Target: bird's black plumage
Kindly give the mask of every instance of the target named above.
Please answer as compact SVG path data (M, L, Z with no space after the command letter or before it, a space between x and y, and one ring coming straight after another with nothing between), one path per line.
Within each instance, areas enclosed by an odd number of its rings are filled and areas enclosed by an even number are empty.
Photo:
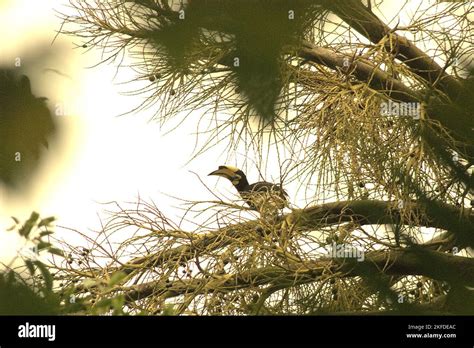
M257 182L247 186L243 191L239 191L240 194L244 199L248 205L254 209L257 209L256 195L261 194L269 196L270 198L263 197L260 199L264 200L266 199L271 201L276 207L281 209L285 207L287 203L287 193L282 189L280 185L263 181L261 182Z
M287 199L288 195L280 185L263 181L250 184L249 183L245 174L240 169L229 166L219 166L219 169L209 174L210 175L215 175L227 178L232 183L246 203L253 209L258 211L267 210L275 210L284 208L287 204Z

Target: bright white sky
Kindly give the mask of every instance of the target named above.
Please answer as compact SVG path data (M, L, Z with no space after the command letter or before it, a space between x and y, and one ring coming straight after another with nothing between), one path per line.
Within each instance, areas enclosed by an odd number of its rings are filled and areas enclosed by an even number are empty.
M145 199L152 198L165 207L171 204L160 192L191 198L206 199L193 189L197 179L187 171L193 169L205 174L216 168L216 159L212 158L204 168L183 167L193 150L193 140L189 135L192 131L190 122L168 137L163 137L157 124L149 121L153 111L121 117L116 116L140 104L140 97L121 96L120 92L127 91L129 87L115 84L133 77L125 68L114 81L115 66L102 65L96 68L86 68L100 61L100 52L96 51L84 54L82 49L74 49L73 37L59 36L53 46L49 46L61 23L52 10L63 8L64 0L42 1L23 0L7 2L0 0L0 31L3 37L1 64L11 64L16 57L22 58L24 70L31 78L34 95L48 97L52 109L59 103L65 107L67 116L59 117L63 132L56 146L50 146L47 157L32 182L38 184L17 197L7 197L5 192L0 191L0 228L1 232L0 255L14 254L15 234L2 231L11 224L10 216L14 215L24 221L34 209L44 217L55 214L59 219L58 224L83 230L99 227L98 213L102 208L98 202L133 200L139 194ZM28 56L37 48L42 46L48 47L52 58L29 67ZM43 70L48 68L56 69L70 78Z
M132 69L122 68L117 76L115 65L102 65L90 68L101 60L99 49L87 53L81 48L76 48L81 42L75 38L61 35L50 45L61 24L53 10L67 11L67 0L32 1L28 0L0 1L0 33L3 38L0 65L9 65L19 56L22 60L22 72L30 76L34 95L48 97L51 109L62 104L67 114L58 118L63 131L56 144L49 147L47 157L31 182L35 185L19 196L7 196L0 186L0 260L8 259L14 255L21 242L13 232L4 232L12 223L10 216L16 216L23 222L33 210L38 211L43 218L51 215L58 217L57 224L77 229L85 233L89 229L100 229L101 210L106 208L99 203L114 201L135 201L138 195L145 200L152 199L166 213L177 217L180 213L173 207L180 203L166 195L192 200L211 200L215 199L190 171L197 172L210 188L218 187L223 196L230 197L234 194L233 187L224 180L206 176L225 162L224 143L187 165L195 147L195 122L200 116L200 110L190 117L190 121L185 123L168 135L163 135L170 127L160 130L158 123L150 121L155 109L119 117L117 116L138 106L143 98L139 96L126 96L119 94L132 90L140 85L118 85L135 77ZM45 48L50 55L47 60L37 62L27 61L36 48ZM268 172L278 173L278 163L273 163L267 168ZM258 170L247 173L250 181L258 179ZM57 69L63 76L43 69ZM227 164L239 165L240 160L234 161ZM236 156L242 159L243 153L237 151Z
M44 217L52 215L59 217L58 224L85 231L99 228L100 202L119 201L134 201L138 194L144 199L152 199L167 213L178 215L177 211L172 208L177 202L169 198L165 194L192 200L213 199L212 195L203 188L191 171L197 172L211 188L217 187L224 196L231 197L233 190L229 183L206 175L225 162L224 143L188 165L195 143L195 121L200 115L199 111L178 129L165 136L157 123L149 122L154 110L147 111L121 117L116 116L139 105L143 97L124 96L120 94L139 86L117 85L134 77L132 69L123 68L115 78L116 68L112 65L102 65L92 68L88 68L100 61L100 50L87 53L81 48L72 49L82 42L74 38L60 35L52 46L49 46L61 24L53 10L67 11L67 0L36 1L32 0L0 0L0 36L2 40L2 54L0 58L0 65L11 64L16 57L22 58L25 73L30 76L34 95L48 97L51 108L60 103L65 107L67 115L58 118L64 130L55 147L51 146L46 159L32 181L36 185L20 196L8 197L0 187L0 260L14 255L18 241L15 234L3 231L11 225L10 215L25 220L34 209ZM47 47L51 55L48 60L37 62L28 61L29 54L42 47ZM278 173L278 162L268 163L265 173ZM236 153L237 159L227 164L238 165L243 162L243 150ZM258 180L258 170L247 172L250 181ZM294 201L295 187L286 187ZM57 69L66 77L43 69ZM280 178L266 176L269 181ZM417 8L415 0L410 7ZM396 10L387 12L395 15ZM397 1L391 4L396 7Z

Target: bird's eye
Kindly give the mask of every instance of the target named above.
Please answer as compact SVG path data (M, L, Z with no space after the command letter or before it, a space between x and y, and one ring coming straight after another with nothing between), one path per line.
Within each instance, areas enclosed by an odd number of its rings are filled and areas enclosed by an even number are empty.
M240 182L241 176L237 174L233 175L235 176L232 176L231 180L233 185L237 185Z

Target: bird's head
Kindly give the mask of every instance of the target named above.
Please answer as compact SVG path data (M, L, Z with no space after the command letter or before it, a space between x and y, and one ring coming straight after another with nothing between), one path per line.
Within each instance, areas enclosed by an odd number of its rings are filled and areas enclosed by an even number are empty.
M245 174L239 169L235 167L226 165L221 165L223 166L219 166L218 170L216 170L207 175L211 176L212 175L219 176L223 177L231 181L234 186L236 186L244 180L246 180Z

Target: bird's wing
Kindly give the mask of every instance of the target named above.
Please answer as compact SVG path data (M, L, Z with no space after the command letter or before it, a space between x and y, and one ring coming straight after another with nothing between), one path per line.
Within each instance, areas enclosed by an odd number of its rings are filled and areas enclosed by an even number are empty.
M275 184L267 182L256 182L256 183L249 185L248 191L251 192L273 192L278 193L285 200L288 196L287 192L278 184Z
M241 192L241 195L251 207L255 209L260 210L264 207L267 209L276 209L274 208L280 209L284 208L287 204L287 193L282 189L280 185L275 184L267 182L259 182L249 185L245 192Z

